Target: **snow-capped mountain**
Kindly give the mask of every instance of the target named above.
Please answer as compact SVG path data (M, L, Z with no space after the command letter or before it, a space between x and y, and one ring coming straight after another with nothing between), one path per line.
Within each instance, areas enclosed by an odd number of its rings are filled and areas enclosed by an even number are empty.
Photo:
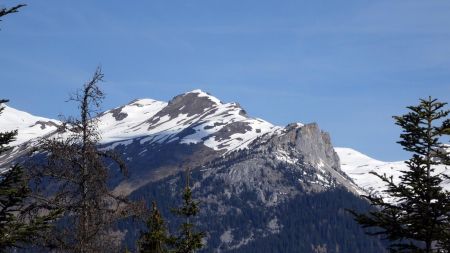
M214 155L206 155L201 163L194 163L194 167L213 160L219 155L224 155L240 149L245 149L260 136L281 136L293 129L301 129L305 126L300 123L295 123L285 127L276 126L266 121L248 116L245 110L236 103L224 103L215 97L201 90L194 90L175 97L168 102L159 101L151 99L137 99L127 104L104 112L98 115L98 127L103 148L113 149L119 146L124 148L137 145L151 147L139 149L139 155L143 156L155 147L182 145L201 147L211 150ZM373 171L390 176L397 180L401 173L407 167L403 161L391 162L378 161L350 148L334 148L340 160L340 168L345 176L349 177L356 184L348 183L348 187L361 194L373 193L381 194L385 187L382 181L369 172ZM35 116L5 105L4 111L0 116L0 131L7 131L18 130L17 138L11 145L16 147L23 146L38 138L54 135L61 121ZM288 154L285 150L279 149L274 152L275 158L288 163L295 163L299 158ZM329 167L324 165L322 160L316 160L311 161L316 168ZM450 174L444 166L438 166L436 172ZM303 153L307 156L314 157L317 152ZM446 181L444 187L450 190L450 182ZM142 185L132 180L131 184ZM129 185L130 181L123 184ZM138 173L140 179L142 175ZM167 175L171 173L161 173Z
M257 137L267 133L282 129L263 120L249 117L243 109L236 103L223 103L216 98L200 90L194 90L173 98L169 103L150 99L137 99L125 105L101 113L98 117L98 127L101 137L101 143L116 143L142 137L147 137L139 141L143 143L169 143L175 141L184 144L191 144L202 143L209 148L220 151L231 151L237 148L244 148ZM42 137L55 131L60 123L59 121L35 116L4 105L5 109L1 118L0 131L9 131L18 129L17 140L10 145L16 146L36 138Z
M257 137L267 133L271 133L282 129L263 120L249 117L243 109L236 103L224 103L212 96L200 90L195 90L175 97L169 103L147 99L140 99L123 106L104 112L99 116L100 122L99 127L102 138L102 143L110 143L123 141L146 136L139 142L144 143L165 143L178 142L182 144L194 144L201 143L210 148L217 151L231 151L238 148L244 148Z
M370 192L381 192L385 185L369 171L398 175L398 170L404 166L402 162L388 163L374 160L352 149L334 148L329 134L323 131L314 123L308 124L294 123L281 127L248 115L237 103L225 103L199 89L173 97L169 102L146 99L139 99L99 114L97 118L101 149L111 149L120 154L127 164L130 173L128 178L120 177L115 168L111 168L111 184L116 191L137 199L156 200L163 211L171 208L184 184L183 173L186 168L191 168L194 194L204 205L200 218L201 224L208 228L208 235L206 252L262 252L261 247L269 247L268 252L293 252L283 243L297 233L303 233L294 252L315 252L316 248L328 248L332 252L383 252L380 242L367 236L343 209L348 208L368 208L367 203L357 196ZM8 162L27 153L28 148L35 146L38 138L50 138L68 134L61 131L59 121L33 116L7 106L0 116L0 131L18 129L18 137L11 152L0 157L0 167L5 167ZM127 227L124 239L132 248L137 235L132 233L132 227ZM361 243L348 246L347 241L359 238Z
M250 117L237 103L225 103L213 96L201 90L194 90L175 97L168 102L159 101L151 99L137 99L127 104L104 112L98 115L98 127L104 149L113 149L121 146L125 151L127 146L136 146L140 148L138 155L144 157L151 150L184 145L188 147L196 147L197 152L203 148L201 163L187 164L191 166L203 165L219 157L241 149L247 149L252 142L265 135L265 139L283 136L293 129L311 129L298 122L285 127L276 126L264 120ZM335 148L340 161L338 171L351 179L346 185L354 191L363 194L372 193L381 194L385 187L384 183L370 172L375 172L393 177L394 181L398 181L401 171L407 168L403 161L391 162L378 161L350 148ZM7 131L18 130L17 138L11 145L16 147L14 151L8 155L23 154L23 150L35 139L54 135L61 121L35 116L5 105L1 116L0 131ZM284 149L279 148L273 153L276 159L292 164L300 159ZM149 181L152 176L142 177L142 173L136 173L139 182L132 180L124 183L130 191ZM331 167L314 157L318 152L303 152L300 156L313 157L311 164L319 169L319 176L324 167ZM445 166L437 166L436 172L450 174ZM445 181L443 186L450 191L450 181ZM170 173L160 171L156 174L170 175ZM132 163L131 155L127 160ZM166 166L162 166L163 170L167 170Z
M260 136L266 142L281 142L296 146L298 150L292 148L288 146L278 147L274 151L274 159L284 162L294 164L302 157L301 162L306 162L317 169L317 181L325 185L334 180L354 191L359 188L348 180L339 168L338 159L332 148L329 136L321 132L317 124L305 125L298 123L293 123L284 128L272 124L261 119L251 117L236 103L223 103L218 99L200 90L194 90L175 97L167 103L150 99L141 99L135 100L126 105L103 112L97 117L99 130L103 149L118 149L127 159L130 166L141 167L133 163L147 164L146 169L134 170L129 180L118 182L117 189L129 193L151 181L160 179L177 172L182 167L198 167L238 150L246 149L251 145L256 146L261 144ZM19 128L19 136L20 142L14 143L21 151L36 138L45 136L51 137L62 133L55 131L59 122L33 116L7 107L4 113L5 120L23 115L27 115L22 125L20 121L12 121L2 129L7 130ZM322 150L326 145L316 145L325 141L328 149L327 154ZM38 124L48 128L36 128ZM291 154L292 150L296 150L297 154ZM290 139L284 141L287 135ZM155 159L155 153L159 158Z

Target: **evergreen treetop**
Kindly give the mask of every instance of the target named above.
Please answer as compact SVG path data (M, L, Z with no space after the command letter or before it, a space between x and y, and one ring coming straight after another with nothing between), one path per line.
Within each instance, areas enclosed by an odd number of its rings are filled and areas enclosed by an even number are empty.
M186 185L183 194L183 204L178 208L173 209L172 212L180 217L185 220L179 228L178 235L169 237L169 243L174 249L170 252L177 253L193 253L197 250L203 248L202 240L205 236L205 232L200 232L196 230L196 226L192 220L198 215L200 210L198 201L193 200L192 195L192 191L190 185L190 172L188 168L186 171Z
M152 207L150 215L148 218L146 223L148 230L147 232L141 234L139 242L139 252L144 253L163 253L168 252L166 244L168 239L167 230L163 219L157 207L156 202L152 201Z
M49 227L52 221L57 218L60 212L57 210L43 215L38 212L38 208L30 197L31 192L23 169L19 164L15 164L6 171L0 171L0 253L9 248L16 247L20 247L33 242L34 239L45 232ZM18 131L0 132L0 155L11 148L7 145L13 141ZM7 102L9 100L0 100L0 105ZM0 106L0 115L4 108Z
M372 172L387 184L387 188L384 192L395 199L395 203L386 202L382 197L371 195L365 197L378 209L367 214L358 214L353 212L357 221L365 228L376 227L376 230L368 233L374 235L382 235L392 242L390 246L391 252L442 252L445 239L449 234L450 193L442 188L441 184L445 176L435 173L434 166L439 165L450 165L450 160L446 145L442 143L443 138L450 136L450 120L448 116L450 111L445 109L446 103L440 102L435 98L421 99L419 105L406 107L410 110L404 115L394 117L396 124L402 127L403 131L398 142L407 151L412 153L412 158L405 162L409 168L403 171L398 184L394 183L392 177Z

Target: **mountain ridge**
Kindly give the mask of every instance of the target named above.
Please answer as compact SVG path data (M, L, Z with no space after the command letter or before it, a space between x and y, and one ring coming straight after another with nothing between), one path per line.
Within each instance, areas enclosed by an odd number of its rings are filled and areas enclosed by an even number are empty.
M364 191L341 168L340 159L332 144L330 135L322 130L317 123L293 123L283 127L276 126L264 120L251 117L236 103L225 103L199 89L176 96L168 102L146 99L139 99L99 114L97 120L100 137L99 149L112 149L123 158L129 168L129 178L124 178L116 167L110 167L110 184L116 193L127 195L133 199L155 200L164 212L173 207L184 182L183 175L186 168L191 168L193 196L204 204L198 220L208 232L205 252L251 252L248 247L264 253L255 243L260 240L271 241L278 248L286 247L275 242L280 235L282 242L300 231L290 224L307 224L317 231L325 229L333 233L315 232L301 239L303 253L325 244L335 248L345 247L350 252L358 252L369 247L373 253L380 252L381 247L377 239L370 239L364 233L343 210L351 205L364 209L369 205L358 196ZM28 149L37 145L37 138L15 145L9 154L8 161L26 154ZM44 133L28 122L23 126L37 132L33 137L40 135L47 138L64 137L71 134L70 128ZM140 230L130 223L122 228L123 242L132 248L138 235L133 232ZM349 237L363 239L362 245L346 245L346 236L339 236L345 230ZM321 208L324 212L318 212L313 208ZM5 128L0 123L0 132ZM31 117L27 122L38 118ZM280 252L274 248L271 252Z
M107 149L113 149L120 145L129 145L134 139L139 139L140 143L166 143L177 142L188 145L200 143L224 155L233 151L247 148L249 144L264 135L278 135L289 129L302 127L305 125L298 122L289 124L284 127L274 125L261 119L248 116L247 112L237 102L225 103L204 91L197 89L173 97L169 102L160 101L147 98L135 99L128 103L103 112L97 116L102 148ZM400 175L399 171L406 168L403 161L385 162L371 158L353 149L339 147L334 149L337 153L341 162L340 167L359 188L358 193L363 194L371 192L381 194L384 188L382 182L368 172L372 171L391 174L397 179ZM11 146L20 146L40 137L53 134L61 123L57 120L36 116L4 105L3 119L0 125L0 131L11 131L18 128L18 137ZM443 167L438 167L439 172L448 173ZM445 182L445 187L450 189L450 182ZM327 133L327 139L331 139Z

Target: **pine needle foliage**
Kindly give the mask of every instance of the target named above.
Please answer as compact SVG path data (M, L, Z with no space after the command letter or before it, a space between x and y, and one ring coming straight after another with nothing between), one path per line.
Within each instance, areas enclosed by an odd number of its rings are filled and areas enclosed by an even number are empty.
M39 214L37 208L30 197L31 192L28 183L24 170L20 165L15 164L6 171L0 172L0 253L9 248L14 248L21 247L32 242L49 228L53 220L57 218L59 211L55 211L45 214ZM7 145L14 140L18 131L0 132L0 155L11 148ZM7 102L7 100L0 100L0 105ZM4 108L0 106L0 114Z
M141 234L139 242L139 253L168 253L167 245L168 237L166 225L157 207L156 202L152 202L152 207L151 212L147 220L146 224L148 231Z
M357 222L365 228L376 228L367 233L374 235L382 235L391 242L389 249L393 252L450 252L448 246L450 231L450 193L442 188L441 183L447 176L435 172L435 165L450 165L449 147L441 142L450 135L450 121L448 117L450 110L445 109L446 104L430 97L426 99L421 99L419 105L407 107L409 111L403 116L394 116L397 125L401 127L403 131L398 142L405 150L412 153L412 157L406 162L408 169L403 171L399 183L394 183L393 178L375 173L387 186L385 193L395 201L394 203L385 201L382 197L373 195L365 196L376 209L367 214L353 213Z
M186 185L183 194L183 204L179 207L172 210L173 213L183 219L185 221L180 225L177 235L172 235L169 239L169 243L172 247L171 252L176 253L193 253L202 248L203 247L202 240L205 236L205 232L197 231L196 225L191 221L199 214L200 210L199 206L199 202L194 200L192 196L192 191L190 185L190 173L189 168L186 172Z

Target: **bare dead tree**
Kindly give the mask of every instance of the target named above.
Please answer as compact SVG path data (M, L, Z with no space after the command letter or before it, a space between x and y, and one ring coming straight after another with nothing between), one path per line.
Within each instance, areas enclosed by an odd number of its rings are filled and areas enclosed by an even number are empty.
M108 175L109 169L105 164L105 160L113 160L125 176L127 172L124 163L112 152L98 150L99 137L96 116L104 95L98 85L103 79L103 75L99 67L91 79L71 99L79 104L80 115L79 119L71 118L65 121L59 132L59 135L50 139L42 139L38 151L45 154L44 162L38 164L37 168L33 169L36 195L42 199L42 203L65 210L64 217L46 239L46 244L56 251L88 253L93 252L117 252L121 241L120 234L113 229L118 220L135 214L144 208L142 204L128 201L126 197L114 194L108 186Z

